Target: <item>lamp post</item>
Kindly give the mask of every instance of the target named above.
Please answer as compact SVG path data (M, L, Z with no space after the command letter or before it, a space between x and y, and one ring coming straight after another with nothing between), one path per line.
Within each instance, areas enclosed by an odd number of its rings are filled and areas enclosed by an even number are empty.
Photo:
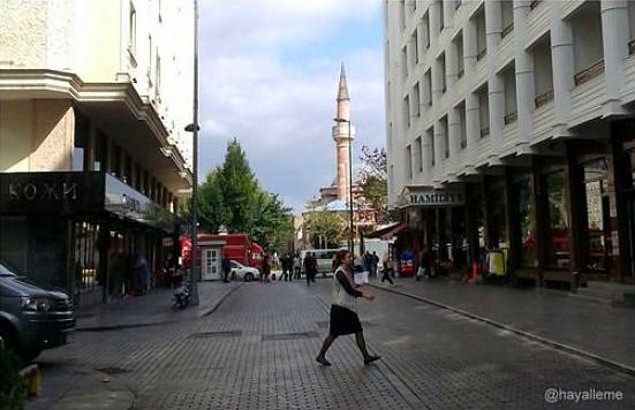
M348 168L349 177L348 179L349 201L349 227L348 248L354 261L354 230L353 207L353 200L352 177L352 150L351 127L351 122L352 121L340 118L336 118L333 120L339 124L342 123L347 123L348 139L349 143L348 148L348 155L349 159Z
M193 111L193 122L185 127L185 131L192 133L193 147L192 153L193 183L190 208L190 216L191 224L190 228L191 248L190 281L191 305L199 305L198 285L197 287L198 276L196 271L197 249L197 205L198 165L198 132L200 128L198 125L198 1L194 0L194 70Z

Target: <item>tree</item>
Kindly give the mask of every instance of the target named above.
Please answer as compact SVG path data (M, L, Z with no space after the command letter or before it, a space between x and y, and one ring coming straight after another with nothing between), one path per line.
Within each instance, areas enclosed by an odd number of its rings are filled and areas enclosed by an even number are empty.
M387 222L391 220L391 216L388 210L387 204L388 200L387 181L387 158L385 148L376 148L372 149L367 146L363 146L360 158L362 162L362 167L360 171L362 193L364 197L369 204L377 213L377 222Z
M201 227L211 232L218 232L223 226L231 233L243 232L249 234L252 239L260 244L267 250L284 251L287 240L292 234L291 209L285 206L278 196L262 189L255 175L250 168L246 155L238 141L234 139L228 145L224 163L218 166L208 174L199 188L197 208Z
M347 221L335 211L329 211L321 200L311 200L307 205L309 211L304 214L304 228L308 236L311 243L316 247L320 247L319 242L329 245L330 243L336 247L346 238L344 234L347 228Z

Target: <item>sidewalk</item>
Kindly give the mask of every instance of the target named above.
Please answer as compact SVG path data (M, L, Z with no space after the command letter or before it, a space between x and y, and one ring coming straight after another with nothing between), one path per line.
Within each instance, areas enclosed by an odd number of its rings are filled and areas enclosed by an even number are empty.
M635 310L608 306L572 297L549 290L534 289L526 290L513 288L506 286L467 284L455 281L429 280L418 282L411 278L396 278L394 287L371 281L371 286L409 296L413 296L425 302L446 308L462 311L479 319L499 327L518 330L561 345L566 345L617 363L635 369Z
M184 309L176 309L172 307L172 296L174 292L170 289L158 288L145 295L123 299L107 304L103 304L84 310L77 310L76 315L76 331L95 331L156 325L202 317L210 313L226 297L240 285L239 283L207 282L198 282L199 306L189 306Z

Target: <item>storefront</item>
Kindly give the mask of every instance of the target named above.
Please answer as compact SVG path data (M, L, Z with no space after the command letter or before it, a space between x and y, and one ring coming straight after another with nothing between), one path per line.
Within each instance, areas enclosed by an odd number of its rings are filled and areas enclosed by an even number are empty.
M61 288L74 295L76 302L82 305L89 305L128 293L139 286L132 272L136 258L145 258L151 274L150 284L155 283L161 267L162 239L174 232L174 216L151 200L105 172L42 172L38 173L0 173L0 255L28 273L29 278L44 285Z

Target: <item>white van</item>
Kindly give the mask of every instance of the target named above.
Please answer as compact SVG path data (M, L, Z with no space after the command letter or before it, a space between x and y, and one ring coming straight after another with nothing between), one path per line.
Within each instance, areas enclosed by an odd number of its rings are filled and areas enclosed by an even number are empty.
M307 274L304 270L304 260L306 256L309 252L314 253L317 261L317 267L318 273L322 273L325 278L327 274L332 274L333 272L332 266L336 253L342 250L346 250L346 248L338 248L336 249L314 249L302 250L300 253L300 257L302 274Z

